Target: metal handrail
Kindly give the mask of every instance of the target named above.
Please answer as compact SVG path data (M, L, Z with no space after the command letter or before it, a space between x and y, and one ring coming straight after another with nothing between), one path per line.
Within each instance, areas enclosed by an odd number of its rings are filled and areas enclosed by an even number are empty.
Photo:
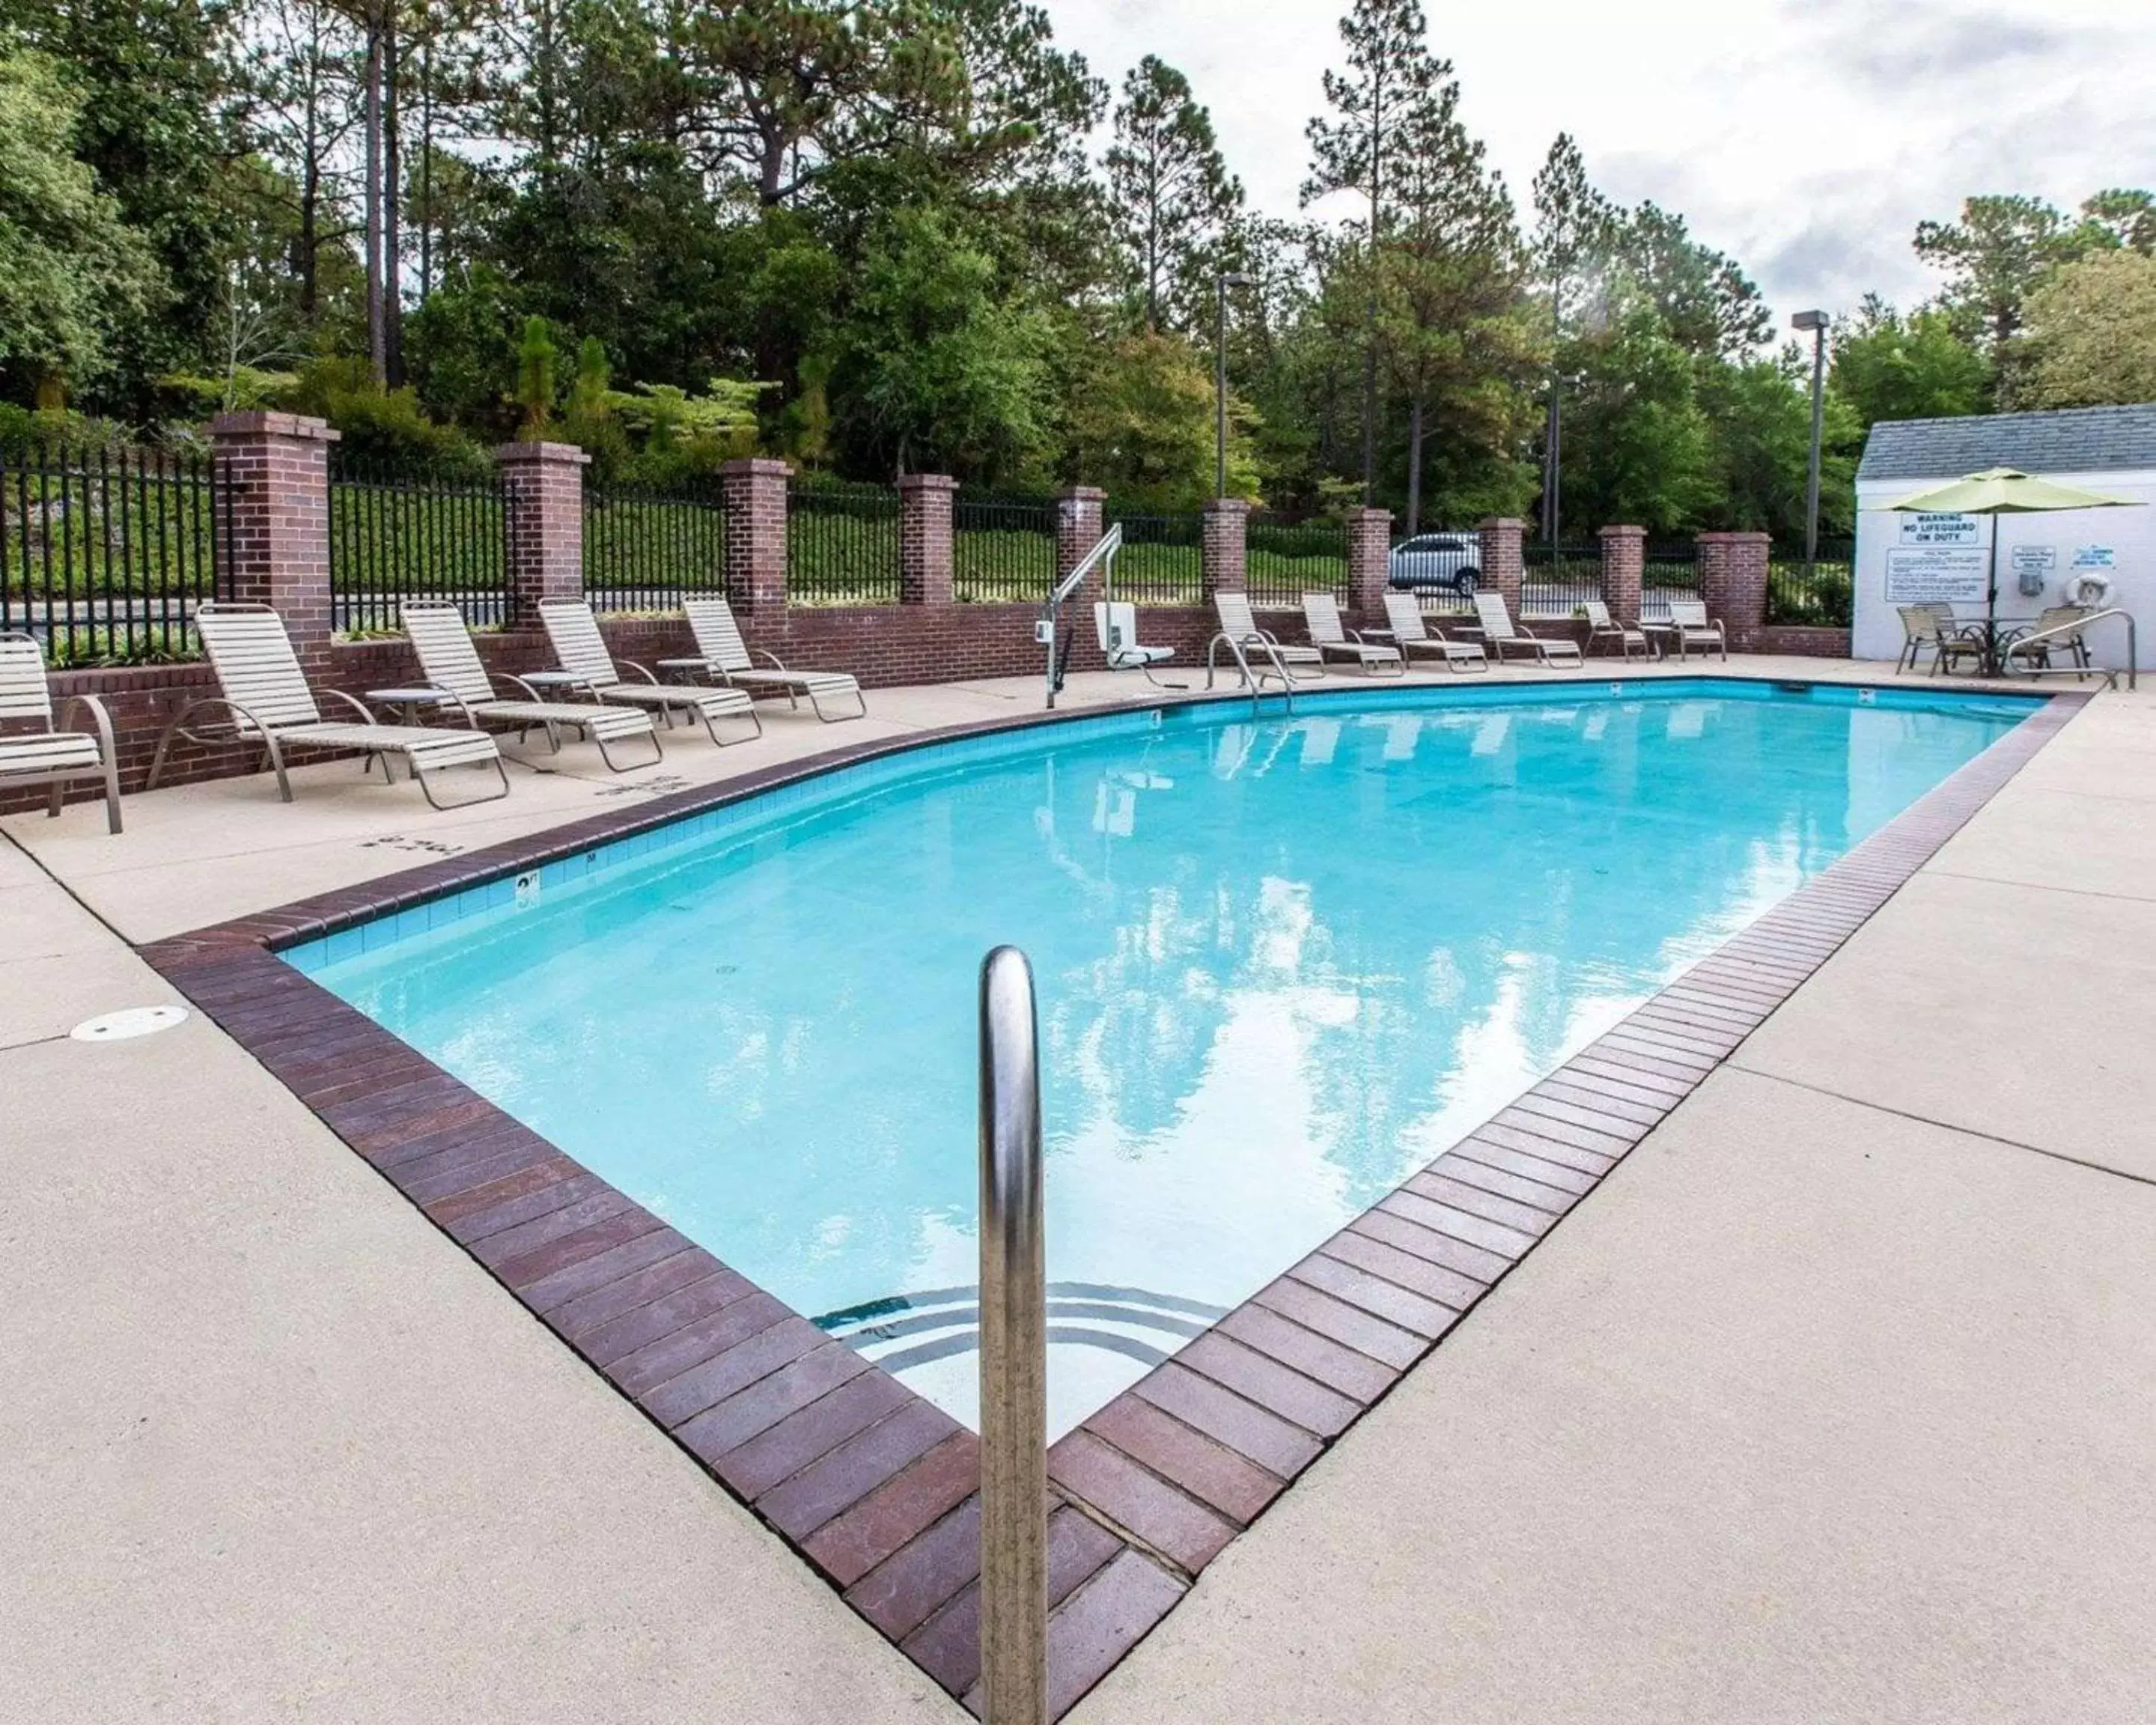
M1062 631L1062 608L1069 598L1096 567L1105 563L1104 589L1112 583L1112 559L1122 545L1122 525L1119 522L1111 525L1075 567L1055 587L1044 605L1043 621L1047 627L1042 631L1046 653L1046 708L1053 711L1060 681L1058 671L1058 649Z
M988 952L981 968L979 995L981 1557L980 1627L984 1725L1047 1725L1046 1635L1047 1609L1046 1308L1037 1022L1030 965L1019 948L1003 945Z
M1251 691L1253 718L1258 715L1263 694L1262 673L1254 670L1245 653L1245 642L1224 630L1216 634L1208 645L1206 687L1214 686L1219 648L1224 643L1236 663L1244 684ZM1294 710L1294 678L1274 641L1262 634L1250 638L1250 643L1260 648L1270 667L1270 673L1280 679L1286 710L1291 715Z
M2114 607L2093 612L2073 621L2028 634L2017 636L2006 644L1999 655L2002 675L2099 675L2106 678L2107 687L2117 688L2117 673L2104 668L2082 665L2057 667L2030 665L2017 672L2015 662L2015 655L2025 648L2057 637L2077 634L2093 623L2113 618L2123 620L2128 634L2127 672L2128 690L2138 690L2138 630L2133 615L2124 608Z

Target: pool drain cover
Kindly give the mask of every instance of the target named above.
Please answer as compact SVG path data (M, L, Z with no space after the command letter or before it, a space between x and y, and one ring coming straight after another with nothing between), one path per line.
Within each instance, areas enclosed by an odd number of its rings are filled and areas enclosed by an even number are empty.
M76 1025L69 1034L73 1040L93 1043L131 1039L174 1028L189 1016L185 1009L170 1004L152 1007L130 1009L93 1018Z

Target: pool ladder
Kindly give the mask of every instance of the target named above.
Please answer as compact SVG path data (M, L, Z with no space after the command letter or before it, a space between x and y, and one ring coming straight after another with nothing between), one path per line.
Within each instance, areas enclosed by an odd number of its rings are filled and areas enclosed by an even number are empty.
M983 1725L1047 1725L1046 1635L1047 1615L1046 1302L1037 1019L1030 966L1022 951L1002 945L986 955L979 980L978 1141L980 1165L979 1277L981 1491L981 1662Z
M1294 710L1294 680L1275 641L1262 634L1242 639L1223 630L1214 636L1208 648L1206 685L1209 690L1214 686L1219 649L1224 644L1235 663L1244 685L1250 691L1253 718L1258 717L1264 693L1263 678L1269 674L1278 678L1286 709L1291 715ZM1255 670L1245 648L1256 648L1265 665Z

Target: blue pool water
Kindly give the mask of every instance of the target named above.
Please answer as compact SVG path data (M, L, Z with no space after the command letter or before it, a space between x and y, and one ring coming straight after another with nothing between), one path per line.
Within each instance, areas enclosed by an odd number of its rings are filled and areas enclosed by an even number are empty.
M1255 721L1240 705L1095 719L918 752L850 769L298 950L291 961L716 1254L969 1420L973 1409L975 978L985 949L1010 941L1031 956L1040 996L1054 1324L1051 1423L1063 1430L1376 1200L1400 1179L2017 722L2030 703L1888 691L1788 691L1708 680L1627 685L1356 691Z

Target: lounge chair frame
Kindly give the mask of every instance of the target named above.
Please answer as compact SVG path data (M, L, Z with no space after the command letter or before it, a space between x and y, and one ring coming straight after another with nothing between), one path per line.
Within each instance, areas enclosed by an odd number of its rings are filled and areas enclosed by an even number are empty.
M1343 660L1358 665L1368 675L1404 675L1407 664L1403 651L1398 647L1365 641L1358 632L1348 629L1342 620L1336 596L1329 592L1303 593L1301 601L1310 643L1321 655L1321 661Z
M1619 624L1611 614L1604 600L1582 600L1579 608L1586 621L1589 632L1587 649L1591 651L1598 641L1615 641L1619 655L1629 660L1635 645L1644 657L1654 657L1654 648L1645 632L1638 628Z
M363 773L380 760L386 783L395 783L394 760L403 757L431 807L444 811L501 799L510 793L506 767L493 737L475 730L383 725L357 697L330 687L318 694L352 708L358 722L326 721L278 613L264 605L220 602L200 606L193 619L219 684L220 695L190 701L161 732L148 774L147 788L157 787L174 737L208 747L234 741L260 742L284 803L293 799L284 751L290 745L364 756ZM434 793L433 776L458 767L489 765L497 773L497 790L445 804ZM190 724L200 713L224 713L230 733L198 732Z
M629 660L616 661L604 641L591 606L583 601L542 600L539 607L542 625L572 687L591 700L660 711L670 730L678 714L694 714L715 746L726 747L761 737L763 727L751 696L741 689L664 684L650 668ZM749 736L729 740L720 737L716 721L745 716L754 729ZM639 684L623 679L618 665L625 665L644 680Z
M1576 641L1538 636L1515 621L1502 593L1485 589L1474 594L1473 600L1486 649L1495 648L1495 657L1502 662L1508 647L1522 647L1540 664L1551 666L1556 659L1568 656L1573 664L1584 665L1584 656Z
M1389 589L1383 596L1391 637L1410 663L1417 652L1440 659L1454 675L1489 671L1491 659L1481 643L1454 640L1445 636L1441 628L1431 628L1414 593Z
M1727 658L1726 634L1721 621L1709 617L1704 600L1671 598L1669 603L1670 626L1680 660L1686 656L1686 649L1697 643L1703 651L1710 645L1716 649L1725 663Z
M48 787L47 811L49 819L61 814L67 785L93 779L102 781L109 833L121 833L122 821L115 735L109 711L95 695L76 694L55 703L48 681L43 644L25 631L0 632L0 726L29 722L31 730L0 730L0 786ZM59 728L79 707L90 717L94 733Z
M657 660L657 670L690 677L704 676L751 693L767 689L786 694L791 709L798 711L801 697L806 696L815 716L824 723L844 722L866 716L865 699L856 676L850 673L795 670L767 649L748 648L726 598L712 597L684 599L683 608L698 649L697 655ZM853 712L825 711L826 697L835 706L850 697L856 708ZM761 668L755 663L757 654L768 662Z
M562 729L572 729L596 746L605 766L615 772L658 763L665 753L650 713L637 708L545 701L531 685L511 673L490 673L479 656L464 617L454 601L407 598L399 607L406 633L429 685L440 691L470 727L480 731L490 723L511 727L520 745L535 728L544 732L552 753L561 752ZM639 736L648 739L654 752L649 760L624 763L616 760L611 744ZM521 692L521 699L500 697L496 685L506 683Z
M1326 675L1323 655L1313 646L1281 642L1276 634L1258 625L1246 592L1216 593L1214 603L1220 628L1208 644L1208 687L1212 684L1218 649L1223 643L1245 649L1257 647L1286 680L1316 680ZM1243 655L1237 654L1239 665L1246 663Z

